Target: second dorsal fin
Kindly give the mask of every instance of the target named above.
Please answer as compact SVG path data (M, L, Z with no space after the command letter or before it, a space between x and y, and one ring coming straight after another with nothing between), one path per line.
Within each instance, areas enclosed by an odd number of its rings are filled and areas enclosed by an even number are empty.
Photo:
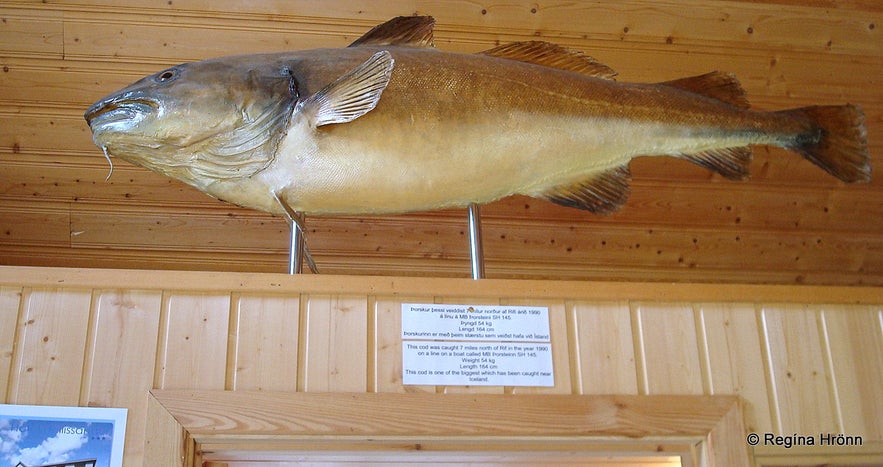
M574 72L594 77L613 80L617 73L609 67L598 62L593 58L581 52L550 43L539 41L528 41L526 42L515 42L484 51L479 53L486 55L520 61Z
M435 22L434 18L430 16L401 16L392 19L373 28L361 37L348 46L350 47L367 46L399 46L422 47L433 47L433 30Z

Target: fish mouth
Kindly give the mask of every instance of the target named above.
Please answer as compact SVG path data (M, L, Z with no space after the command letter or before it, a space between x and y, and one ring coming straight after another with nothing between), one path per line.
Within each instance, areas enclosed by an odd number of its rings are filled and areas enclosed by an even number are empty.
M130 121L154 112L159 109L160 105L157 101L150 99L139 97L132 97L126 96L121 98L105 99L95 103L85 112L84 117L88 125L94 130L98 127L110 124Z

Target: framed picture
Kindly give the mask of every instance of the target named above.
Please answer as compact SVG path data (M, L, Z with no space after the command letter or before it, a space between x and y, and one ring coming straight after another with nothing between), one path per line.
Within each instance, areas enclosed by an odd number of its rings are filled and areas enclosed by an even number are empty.
M123 408L97 408L15 405L0 405L0 467L122 467L127 410Z

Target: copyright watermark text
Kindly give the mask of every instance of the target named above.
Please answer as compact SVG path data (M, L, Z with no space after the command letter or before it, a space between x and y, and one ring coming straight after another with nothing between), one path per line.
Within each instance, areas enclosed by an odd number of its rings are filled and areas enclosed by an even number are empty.
M747 444L751 446L779 446L788 449L797 446L863 446L863 440L861 436L857 436L829 433L820 433L816 435L802 435L797 433L789 435L777 435L773 433L749 433L746 439Z

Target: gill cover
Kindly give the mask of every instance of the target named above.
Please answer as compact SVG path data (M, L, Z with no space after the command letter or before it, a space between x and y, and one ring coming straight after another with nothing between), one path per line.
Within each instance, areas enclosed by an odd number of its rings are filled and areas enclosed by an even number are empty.
M293 110L298 99L296 82L288 67L266 69L266 67L246 71L245 88L252 91L251 97L245 91L239 97L241 104L239 111L239 121L229 130L218 133L203 141L197 142L187 149L192 155L188 162L194 175L214 180L248 176L258 172L270 164L274 158L279 144L285 135Z

